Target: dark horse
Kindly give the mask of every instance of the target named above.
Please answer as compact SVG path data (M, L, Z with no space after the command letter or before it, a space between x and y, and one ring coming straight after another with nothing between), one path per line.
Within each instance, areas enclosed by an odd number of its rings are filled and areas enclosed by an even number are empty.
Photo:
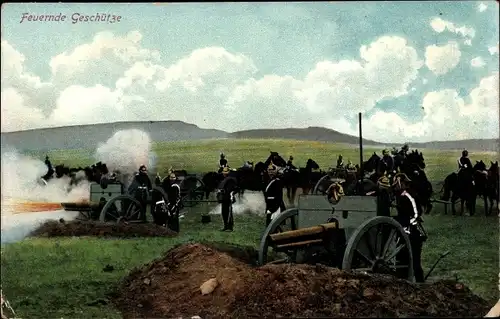
M397 159L395 161L395 168L406 174L412 180L410 187L416 192L416 200L423 208L423 213L428 214L432 209L431 197L433 193L433 189L432 185L428 179L424 170L426 166L423 154L417 150L413 150L412 152L408 153L406 157L401 161Z
M490 211L488 208L488 200L490 197L489 176L487 168L485 163L481 160L477 161L473 168L473 178L475 189L475 193L476 197L471 204L475 206L477 202L475 202L477 197L483 197L484 203L485 215L489 215ZM492 205L492 201L490 201L491 206Z
M313 160L309 158L306 163L306 167L301 167L297 170L288 168L283 171L283 183L287 190L287 198L290 203L294 203L295 198L297 189L300 188L302 189L302 194L309 194L310 192L321 178L327 174L321 171L317 172L312 170L319 170L319 165Z
M500 189L499 181L500 177L499 166L498 161L495 161L495 163L491 162L491 165L488 171L488 195L490 206L490 210L489 214L491 215L494 206L494 202L496 202L496 206L500 211L499 202L499 187Z
M460 199L461 203L461 214L464 210L464 204L471 215L475 214L475 209L476 189L474 179L474 172L473 167L469 169L461 169L458 173L454 172L448 175L444 180L442 200L449 201L451 202L452 210L452 214L456 215L455 202Z

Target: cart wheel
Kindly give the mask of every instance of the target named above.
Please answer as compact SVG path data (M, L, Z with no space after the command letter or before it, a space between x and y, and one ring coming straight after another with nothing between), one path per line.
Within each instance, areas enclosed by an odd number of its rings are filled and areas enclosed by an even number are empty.
M378 216L366 221L357 228L349 238L345 252L342 265L342 269L348 271L354 270L369 273L389 274L399 278L414 281L413 262L411 247L408 236L404 231L402 227L397 221L390 217L382 216Z
M297 229L297 222L298 208L292 208L286 210L282 212L275 218L271 222L267 227L261 240L259 250L259 254L258 261L259 265L263 265L267 263L272 263L293 262L295 259L296 251L288 251L284 253L284 256L274 256L278 258L271 261L273 262L268 262L268 258L269 248L273 248L269 235L273 234Z
M117 221L139 222L143 222L145 217L143 208L139 201L128 195L118 195L118 196L111 198L104 206L101 211L99 219L102 222Z
M326 195L326 192L328 188L332 183L330 180L331 177L329 175L325 175L317 182L313 190L313 194L322 195Z
M184 199L189 201L184 203L184 207L192 207L198 204L199 201L203 200L204 196L204 183L197 177L192 176L187 178L182 182L181 189L185 190L186 194L184 197Z

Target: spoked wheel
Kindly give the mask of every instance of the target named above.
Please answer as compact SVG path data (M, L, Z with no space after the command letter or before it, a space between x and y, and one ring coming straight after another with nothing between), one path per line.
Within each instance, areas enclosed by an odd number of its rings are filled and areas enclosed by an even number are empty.
M297 229L297 224L298 208L292 208L282 212L272 220L266 229L260 243L258 261L260 266L269 263L279 263L294 262L296 255L296 250L292 250L277 253L274 249L270 235L278 233Z
M375 273L392 275L399 278L414 281L413 262L411 247L408 236L404 231L402 227L397 221L390 217L378 216L366 221L356 229L349 239L344 255L342 266L343 270L349 271L351 270L369 273Z
M325 175L317 182L313 190L313 194L320 195L325 195L328 188L332 183L330 180L331 177L329 175Z
M123 221L128 222L144 222L145 220L144 211L142 206L139 201L132 197L127 195L121 195L114 197L106 202L106 203L101 211L99 218L101 222L111 222L109 221L119 222Z
M196 205L199 201L203 200L204 192L203 193L204 188L204 184L198 177L190 176L185 178L182 182L180 186L185 194L184 199L187 201L183 203L185 207L191 207Z

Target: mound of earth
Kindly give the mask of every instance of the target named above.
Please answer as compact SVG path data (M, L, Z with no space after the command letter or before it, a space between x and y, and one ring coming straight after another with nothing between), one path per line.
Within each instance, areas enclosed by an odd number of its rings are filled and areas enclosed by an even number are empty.
M267 265L259 268L248 265L248 258L253 257L253 253L248 251L237 252L239 248L223 248L205 244L185 244L170 250L164 257L130 273L122 282L113 298L116 305L125 318L165 318L199 316L203 318L272 317L418 317L481 317L489 311L488 303L474 294L462 284L448 281L419 285L390 277L350 273L320 265ZM215 277L218 283L212 293L202 295L200 285Z
M58 221L48 221L42 224L29 235L33 237L52 237L75 236L85 236L106 237L121 238L144 237L172 237L177 236L177 233L170 230L171 229L154 224L142 223L105 223L97 221L68 221L60 220Z

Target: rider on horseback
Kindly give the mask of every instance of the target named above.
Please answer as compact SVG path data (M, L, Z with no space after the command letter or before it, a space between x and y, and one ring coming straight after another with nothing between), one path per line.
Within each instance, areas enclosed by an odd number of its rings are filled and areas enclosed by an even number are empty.
M293 156L290 156L289 159L286 164L286 169L298 169L293 165L292 161L294 160Z
M348 162L346 166L346 169L349 170L356 170L356 168L354 164L353 164L351 160L348 160Z
M225 157L224 153L221 153L220 156L219 164L219 168L218 172L221 173L223 169L223 168L228 166L228 163Z
M384 149L382 153L383 155L380 162L379 172L382 174L386 171L388 175L389 173L389 179L391 174L393 174L394 170L394 161L391 155L390 154L388 149Z
M405 143L402 147L400 153L399 151L400 156L401 154L405 159L407 155L407 153L409 150L409 145Z
M462 156L457 160L458 166L458 171L465 170L472 170L473 167L471 162L469 158L468 157L468 152L467 150L463 150L462 152Z
M336 168L343 168L344 164L343 160L343 156L340 154L338 157L336 165Z

